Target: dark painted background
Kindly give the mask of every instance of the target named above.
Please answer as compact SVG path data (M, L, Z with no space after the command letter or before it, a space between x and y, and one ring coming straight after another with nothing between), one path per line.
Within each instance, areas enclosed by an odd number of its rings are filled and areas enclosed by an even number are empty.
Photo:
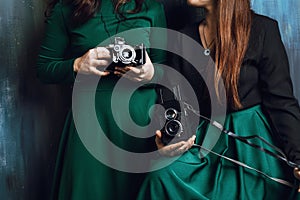
M36 79L34 66L36 57L43 32L43 12L46 4L40 0L0 0L0 117L0 199L8 200L13 199L46 199L49 195L59 137L61 133L71 91L69 86L43 85ZM296 97L300 98L300 69L299 65L300 61L300 0L252 0L254 10L258 12L278 19L283 40L286 46L291 66L291 75L294 83ZM186 20L192 19L195 14L199 15L198 11L186 8L184 0L164 0L166 11L170 27L176 29L180 28Z

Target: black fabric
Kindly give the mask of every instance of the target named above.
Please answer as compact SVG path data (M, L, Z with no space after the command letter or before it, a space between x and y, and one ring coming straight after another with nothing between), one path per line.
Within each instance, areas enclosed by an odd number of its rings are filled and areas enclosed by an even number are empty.
M274 135L278 142L278 146L282 148L290 160L300 165L300 111L298 102L293 93L293 88L289 68L288 58L286 54L285 48L282 42L277 21L262 15L253 14L253 20L248 48L241 68L238 87L239 96L244 109L249 108L255 105L261 104L264 112L270 122ZM199 91L197 97L200 103L201 114L209 116L210 105L208 92L204 82L200 77L198 71L187 62L178 56L171 55L172 61L170 64L184 75L189 81L195 91ZM189 36L201 44L200 37L198 29L199 23L192 23L180 31ZM228 113L237 111L228 103Z

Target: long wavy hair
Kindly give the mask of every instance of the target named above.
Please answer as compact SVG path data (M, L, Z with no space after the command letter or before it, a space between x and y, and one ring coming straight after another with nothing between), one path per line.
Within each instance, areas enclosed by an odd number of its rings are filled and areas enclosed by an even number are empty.
M238 84L240 72L241 65L247 49L249 40L252 20L252 13L253 13L251 9L250 0L217 0L217 35L215 41L215 61L217 68L215 75L215 85L218 97L219 95L219 83L221 79L223 79L227 94L227 98L230 104L235 108L242 108L238 93Z
M101 5L102 0L63 0L64 3L70 3L72 4L74 8L73 13L73 19L75 24L80 24L85 22L89 19L97 12ZM121 12L120 9L121 5L131 0L111 0L113 3L115 7L115 12L120 15L124 17ZM131 13L136 13L140 11L142 7L144 0L135 0L135 8L132 10L125 11ZM60 0L49 0L48 5L45 12L45 17L49 16L51 11L54 6Z

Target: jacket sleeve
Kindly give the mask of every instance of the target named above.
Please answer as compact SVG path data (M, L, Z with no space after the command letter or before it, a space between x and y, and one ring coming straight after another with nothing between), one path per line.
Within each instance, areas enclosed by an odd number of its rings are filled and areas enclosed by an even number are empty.
M277 22L271 19L270 23L266 23L262 56L259 70L261 83L263 108L266 112L269 119L270 119L272 128L276 138L279 139L280 145L290 160L300 165L300 111L298 102L294 96L292 83L290 75L288 59L281 37Z
M75 78L75 74L73 70L73 64L75 59L71 59L67 58L67 56L70 40L64 18L62 10L62 3L57 3L53 9L51 15L47 18L46 22L46 28L44 37L37 60L37 75L39 79L43 82L48 83L70 83L74 82Z

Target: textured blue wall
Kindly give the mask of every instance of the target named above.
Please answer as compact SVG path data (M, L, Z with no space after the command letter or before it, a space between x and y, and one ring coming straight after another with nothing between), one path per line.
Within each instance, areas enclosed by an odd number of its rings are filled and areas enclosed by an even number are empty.
M46 4L40 0L0 0L1 4L0 9L0 199L6 200L15 199L28 199L32 200L46 199L49 195L57 146L68 104L68 98L64 97L69 88L64 88L51 85L46 86L41 84L35 77L34 65L37 52L43 31L43 11ZM291 66L291 75L293 80L296 96L300 99L300 51L300 0L252 0L254 10L258 13L264 14L278 20L283 40L287 50ZM163 0L173 28L179 28L178 22L183 23L182 18L178 21L173 11L183 12L184 0Z
M37 53L43 30L43 22L44 18L43 11L45 6L42 0L1 0L0 13L0 199L4 200L19 199L45 199L49 194L49 190L53 172L57 141L62 128L66 110L66 97L62 98L63 94L63 88L51 85L46 86L41 84L36 78L36 73L34 67Z
M252 7L255 12L266 15L277 20L279 24L279 26L281 33L282 39L285 45L288 55L290 63L290 69L291 75L294 85L294 92L297 98L300 99L300 1L298 0L252 0Z

